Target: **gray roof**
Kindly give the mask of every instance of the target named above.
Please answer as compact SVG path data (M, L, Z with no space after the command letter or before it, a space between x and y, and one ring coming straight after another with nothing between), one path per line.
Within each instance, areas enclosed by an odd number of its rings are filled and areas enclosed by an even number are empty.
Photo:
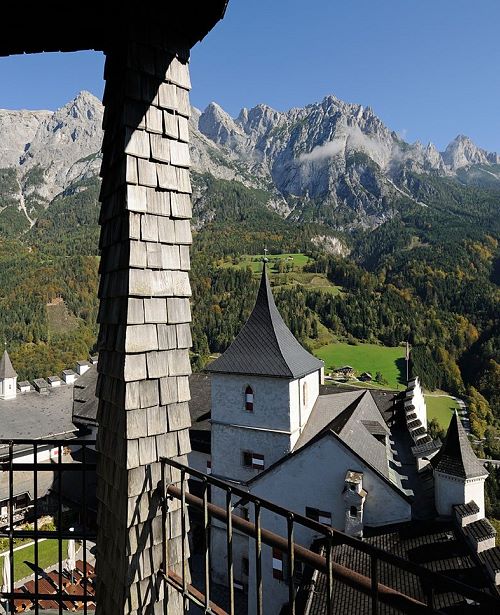
M97 366L93 365L81 376L80 376L73 386L73 420L76 424L80 423L97 425L97 420L98 398L96 397L97 371Z
M19 395L11 400L0 401L0 439L28 439L65 438L72 435L76 429L71 420L72 397L73 393L72 386L49 388L47 394L41 395L35 391ZM0 444L0 455L2 449L9 446Z
M398 526L389 526L378 528L365 528L363 542L403 558L437 573L446 575L482 591L491 592L491 583L487 574L477 562L470 549L461 538L459 530L449 521L424 522L414 521ZM334 596L332 615L372 615L371 597L350 587L334 576L333 588ZM417 576L396 565L379 563L378 573L380 582L422 602L426 601L426 585L419 580ZM310 570L306 567L299 596L307 603L307 609L300 611L307 615L328 615L327 603L328 589L327 574L318 573L315 584L310 582ZM333 547L334 561L370 578L371 556L343 543ZM434 606L439 613L485 613L484 608L471 606L470 610L460 594L441 589L434 593ZM379 603L379 614L384 615L394 615L401 612L395 608ZM484 561L494 549L481 552L479 558ZM496 564L500 570L500 556L492 552L493 557L497 557Z
M248 484L258 481L271 471L321 438L330 435L340 442L359 458L361 462L370 467L384 480L404 497L408 498L413 493L403 488L402 483L403 478L391 466L393 461L391 450L376 438L363 423L368 421L370 426L376 422L378 426L376 431L391 434L369 390L358 390L345 393L339 393L319 396L303 431L299 437L292 451L250 480Z
M17 373L15 371L13 367L9 355L5 349L3 355L0 361L0 378L13 378L17 377Z
M342 409L338 399L341 395L319 396L306 426L293 449L297 450L321 431L332 431L352 450L369 465L373 467L386 478L390 480L388 451L385 445L374 437L366 423L377 423L379 433L391 434L369 391L365 390L356 394L348 393L344 394L344 408ZM329 421L325 426L324 421L329 415Z
M325 364L305 350L295 338L284 322L276 307L264 264L259 290L254 308L249 318L241 331L226 351L206 368L208 372L278 377L295 379L318 370Z
M478 459L473 451L470 443L456 411L455 411L452 417L444 444L439 452L433 460L433 465L437 471L462 478L472 478L482 476L486 476L488 473L483 464Z

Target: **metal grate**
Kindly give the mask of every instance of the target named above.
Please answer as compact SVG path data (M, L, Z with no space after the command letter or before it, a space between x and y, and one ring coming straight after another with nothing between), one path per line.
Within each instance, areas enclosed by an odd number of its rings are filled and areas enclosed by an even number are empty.
M89 487L95 480L95 442L90 440L20 440L0 440L1 454L0 469L8 484L8 499L7 524L0 528L0 539L7 539L8 548L0 559L0 590L0 601L8 613L29 611L37 613L42 612L62 613L67 610L89 612L95 610L94 568L90 563L87 548L95 541L96 535L93 529L93 517L89 501ZM22 552L16 547L15 540L29 540L33 553L31 578L20 583L16 581L16 554ZM25 485L31 481L32 495L29 505L20 513L15 512L16 478ZM71 541L82 550L81 559L75 558L75 568L70 571L64 569L64 563L68 558L63 546ZM56 561L46 565L44 541L51 541L56 547ZM48 512L54 521L55 529L40 529L40 515ZM9 587L3 587L5 554L10 567L7 573ZM46 484L48 475L50 484L44 497L39 497L41 480ZM32 529L19 528L20 523L32 520ZM48 573L44 568L54 568ZM66 518L73 515L73 522Z

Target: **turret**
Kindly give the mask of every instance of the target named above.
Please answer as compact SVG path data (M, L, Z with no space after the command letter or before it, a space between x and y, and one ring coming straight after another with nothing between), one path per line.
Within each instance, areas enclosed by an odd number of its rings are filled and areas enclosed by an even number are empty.
M17 374L14 369L7 351L5 350L1 359L0 360L0 399L4 399L6 400L15 398L17 391Z

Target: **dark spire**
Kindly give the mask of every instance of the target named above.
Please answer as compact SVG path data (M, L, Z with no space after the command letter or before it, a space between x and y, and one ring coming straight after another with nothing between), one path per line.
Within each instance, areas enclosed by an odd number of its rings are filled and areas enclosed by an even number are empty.
M279 377L295 379L318 370L323 367L323 363L304 349L289 330L283 320L276 307L267 274L266 262L264 262L260 285L255 305L249 318L241 331L226 351L206 368L209 372L220 373L241 374Z
M0 379L11 378L17 377L17 373L15 371L13 367L9 355L5 349L3 355L0 361Z
M488 475L488 473L473 451L463 426L456 411L455 411L449 425L445 441L440 451L432 461L436 471L462 478L471 478Z

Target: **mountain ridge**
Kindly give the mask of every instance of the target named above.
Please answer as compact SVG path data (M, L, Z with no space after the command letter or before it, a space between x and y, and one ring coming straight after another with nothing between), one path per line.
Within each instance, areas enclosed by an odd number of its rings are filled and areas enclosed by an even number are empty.
M393 204L404 199L421 206L427 205L412 192L413 181L407 181L408 174L452 179L464 185L471 184L500 188L500 155L480 148L464 135L459 135L440 153L433 144L407 143L381 121L369 106L346 102L330 94L318 102L284 111L277 111L265 104L243 109L234 119L216 102L211 102L203 112L194 108L190 120L192 169L198 179L193 197L196 228L217 216L207 210L207 186L202 177L209 175L221 180L237 182L250 189L263 190L267 195L266 208L293 222L310 221L348 232L357 228L375 228L394 215ZM13 206L24 215L31 226L56 197L74 186L99 176L103 105L92 93L83 91L57 111L0 110L0 168L13 169L16 177L11 183L8 203L0 201L0 209Z

